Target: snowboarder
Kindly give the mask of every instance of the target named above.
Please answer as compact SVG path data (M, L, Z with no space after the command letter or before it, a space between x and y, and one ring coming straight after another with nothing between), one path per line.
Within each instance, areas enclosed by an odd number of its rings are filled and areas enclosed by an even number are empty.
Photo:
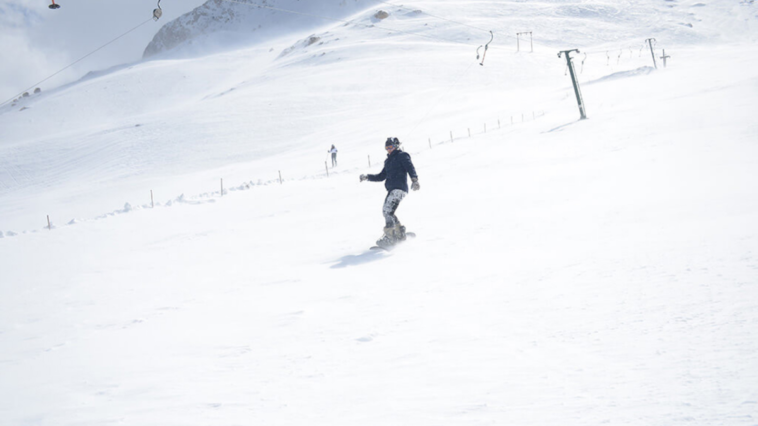
M337 153L338 151L334 145L332 145L330 151L329 149L328 153L331 153L332 165L332 167L335 167L337 164Z
M397 138L389 137L384 144L388 154L384 163L384 167L379 174L360 175L360 182L367 181L377 182L385 181L385 187L388 192L384 202L383 213L385 220L384 234L377 242L378 247L389 247L401 241L405 240L406 236L405 228L398 219L395 212L403 198L407 195L408 191L407 175L410 175L412 182L411 188L415 191L421 189L416 171L409 154L400 149L400 143Z

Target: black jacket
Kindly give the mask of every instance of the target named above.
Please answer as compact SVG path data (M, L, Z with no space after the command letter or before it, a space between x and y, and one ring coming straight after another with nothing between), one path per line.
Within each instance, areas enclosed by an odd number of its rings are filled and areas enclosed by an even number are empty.
M407 174L414 178L418 177L414 166L411 161L411 158L409 154L396 148L386 159L382 171L378 174L367 176L369 181L385 181L385 186L388 192L395 189L399 189L408 192Z

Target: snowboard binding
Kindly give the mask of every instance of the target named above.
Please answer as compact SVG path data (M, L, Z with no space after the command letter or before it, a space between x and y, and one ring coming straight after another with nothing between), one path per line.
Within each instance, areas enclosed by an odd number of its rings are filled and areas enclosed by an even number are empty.
M399 243L403 242L409 237L415 237L415 234L411 232L406 232L406 227L399 224L393 227L388 227L384 228L384 235L376 242L376 246L370 248L373 249L380 249L389 250Z

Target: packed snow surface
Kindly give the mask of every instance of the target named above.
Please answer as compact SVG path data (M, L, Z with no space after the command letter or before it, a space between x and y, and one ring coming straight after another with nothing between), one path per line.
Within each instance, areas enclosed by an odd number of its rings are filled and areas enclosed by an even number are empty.
M193 57L200 49L177 45L151 60L103 72L0 109L0 424L19 425L398 425L758 425L758 147L758 48L756 44L756 4L737 1L513 2L438 0L399 5L385 3L345 12L342 1L323 2L309 22L236 49ZM383 184L359 182L359 174L380 172L386 137L396 135L413 158L422 188L402 201L397 216L417 237L388 252L368 250L382 231ZM579 48L571 54L589 119L581 121L562 50ZM493 30L483 66L475 55ZM327 152L333 143L340 152L333 168ZM655 63L645 39L654 38Z

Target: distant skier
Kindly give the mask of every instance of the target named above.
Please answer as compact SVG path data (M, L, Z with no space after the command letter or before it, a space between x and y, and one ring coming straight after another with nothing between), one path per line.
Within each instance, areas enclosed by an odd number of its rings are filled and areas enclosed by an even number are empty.
M385 186L388 192L384 202L383 211L385 222L384 234L377 242L378 247L389 247L400 241L405 240L406 235L405 228L400 222L395 214L399 204L408 193L407 175L410 175L412 182L411 188L415 191L421 189L416 171L409 154L401 150L399 139L390 137L385 141L385 148L388 153L382 171L378 174L360 175L360 182L367 180L374 182L385 181Z
M331 153L332 165L332 167L335 167L337 164L337 153L338 151L334 145L332 145L330 151L329 149L328 153Z

